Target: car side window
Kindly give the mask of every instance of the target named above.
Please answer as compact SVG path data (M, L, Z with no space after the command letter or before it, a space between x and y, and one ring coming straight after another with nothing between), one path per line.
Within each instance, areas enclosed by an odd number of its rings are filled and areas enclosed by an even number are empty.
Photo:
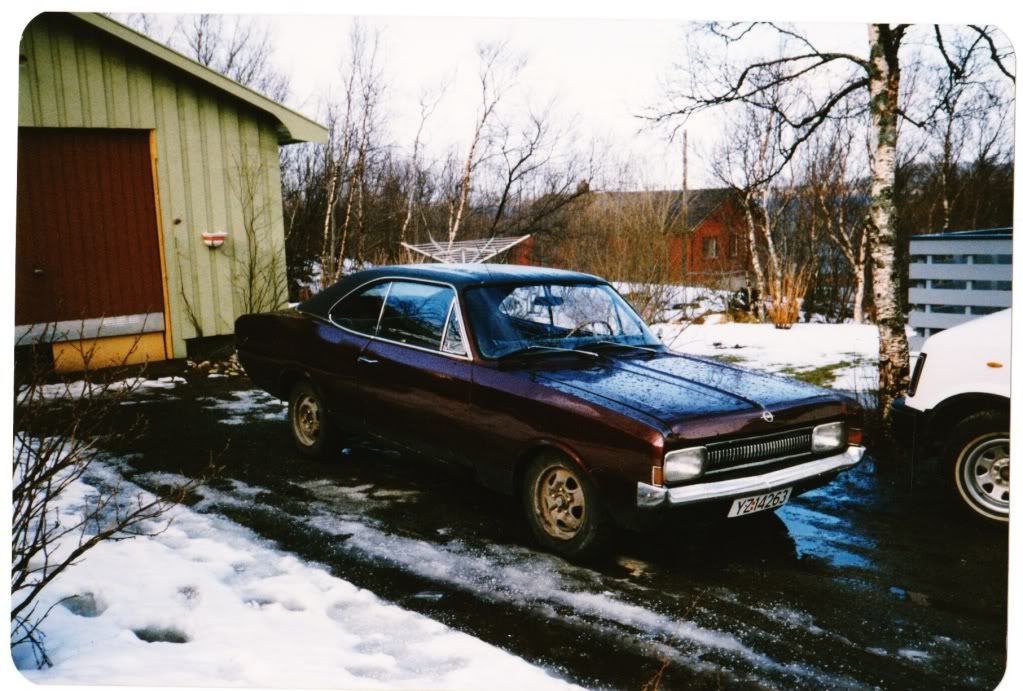
M394 281L384 306L377 335L381 338L434 350L440 350L445 327L451 304L454 298L454 292L450 287L410 282Z
M330 318L335 324L354 331L371 336L375 335L383 306L390 285L389 281L371 285L344 298L331 309Z
M441 350L444 352L457 355L468 355L462 337L458 304L453 300L450 309L450 314L443 340Z

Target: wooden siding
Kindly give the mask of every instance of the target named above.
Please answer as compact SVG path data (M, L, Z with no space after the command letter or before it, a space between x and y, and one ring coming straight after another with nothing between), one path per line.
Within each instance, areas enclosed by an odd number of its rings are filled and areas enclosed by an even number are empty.
M29 127L116 128L155 130L157 187L162 226L174 355L185 355L185 338L232 334L234 319L249 308L246 289L249 266L258 266L262 275L281 287L286 283L277 134L274 118L171 67L129 45L116 42L73 16L43 13L29 24L22 37L19 88L19 126ZM229 232L229 241L219 250L211 251L202 243L201 232L220 229ZM245 226L253 231L257 257L248 257ZM243 203L251 191L255 203ZM264 310L280 305L262 304Z
M17 243L15 323L21 325L163 312L163 292L148 132L133 130L23 128L19 130L16 239Z

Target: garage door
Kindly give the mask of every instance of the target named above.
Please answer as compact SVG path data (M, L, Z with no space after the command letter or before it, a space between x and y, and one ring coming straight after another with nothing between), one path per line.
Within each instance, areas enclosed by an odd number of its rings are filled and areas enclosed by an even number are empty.
M78 338L162 331L164 327L163 289L149 131L125 130L23 128L19 129L16 237L16 318L18 337L38 340L40 324L75 324Z

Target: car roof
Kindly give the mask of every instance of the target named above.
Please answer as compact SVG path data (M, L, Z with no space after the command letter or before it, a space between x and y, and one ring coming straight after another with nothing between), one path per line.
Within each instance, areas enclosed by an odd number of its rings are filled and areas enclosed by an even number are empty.
M424 263L405 265L390 265L370 268L351 274L299 305L298 310L324 316L336 301L359 286L371 281L388 278L402 278L432 280L451 284L457 289L492 284L525 283L608 283L604 279L585 273L535 266L478 263L466 264Z
M366 280L387 276L396 276L440 280L460 287L493 283L570 281L570 282L606 282L602 279L585 273L543 267L516 265L477 263L458 264L436 263L383 266L359 272L352 276L364 276Z

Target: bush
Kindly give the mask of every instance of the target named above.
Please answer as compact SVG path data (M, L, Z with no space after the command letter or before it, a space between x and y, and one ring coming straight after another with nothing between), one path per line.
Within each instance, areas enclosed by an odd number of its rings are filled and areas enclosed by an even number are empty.
M52 363L31 367L19 377L23 385L14 389L14 447L12 493L11 646L29 645L40 668L50 665L40 627L55 604L44 610L40 610L41 595L57 576L84 557L89 550L104 541L151 534L167 527L152 523L202 481L198 480L168 489L164 497L150 499L124 494L118 486L98 488L80 515L70 516L59 511L59 498L85 475L99 455L98 442L132 445L144 430L139 416L127 425L113 415L139 382L137 366L134 378L118 379L130 370L123 365L104 372L101 378L87 368L93 352L81 352L86 369L77 380L56 379Z

